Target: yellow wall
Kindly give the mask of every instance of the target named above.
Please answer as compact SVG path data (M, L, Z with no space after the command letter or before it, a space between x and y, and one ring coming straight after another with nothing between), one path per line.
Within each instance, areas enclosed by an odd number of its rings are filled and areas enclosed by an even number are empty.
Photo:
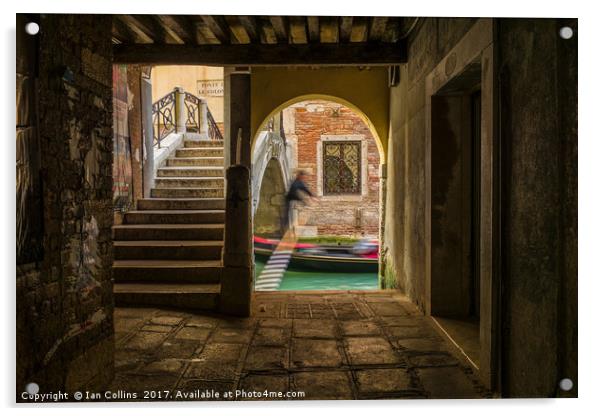
M296 102L308 99L325 99L341 103L358 111L373 133L380 141L381 160L385 160L387 146L389 126L389 92L387 67L377 67L361 70L357 68L331 68L307 69L276 67L268 68L253 68L251 72L251 129L254 137L261 126L275 110L280 110Z
M184 88L184 90L198 96L197 80L223 80L223 67L193 66L156 66L152 68L151 79L153 91L153 102L170 92L177 86ZM219 97L209 96L201 98L206 98L210 110L216 122L223 122L223 102L224 104L223 96Z

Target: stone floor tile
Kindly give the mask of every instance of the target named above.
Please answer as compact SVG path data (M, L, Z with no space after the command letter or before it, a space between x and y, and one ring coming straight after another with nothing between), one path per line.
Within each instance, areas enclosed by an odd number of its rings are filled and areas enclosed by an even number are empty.
M151 350L157 348L166 338L167 334L163 333L151 332L145 332L139 331L131 338L125 343L124 348L128 349L145 350Z
M429 367L452 366L459 365L459 361L454 357L448 354L426 354L424 355L414 355L409 358L410 364L415 367Z
M418 376L429 398L444 399L479 398L480 396L472 382L460 368L456 367L446 367L444 368L426 368L417 370Z
M263 302L256 306L253 316L260 318L276 318L280 317L282 308L282 302Z
M140 318L122 318L114 317L114 326L115 332L128 332L136 330L140 328L144 323L144 319Z
M349 376L346 372L338 371L329 371L325 372L301 372L293 374L291 390L305 392L305 397L301 400L346 400L353 399L353 392L350 385Z
M343 364L343 359L338 349L336 340L322 340L295 338L292 344L292 364L296 367L302 368L305 367L338 367Z
M336 338L336 334L337 322L334 320L301 319L300 319L296 319L293 323L293 336L301 338L327 338L329 339Z
M175 326L181 323L183 319L183 317L179 316L156 316L151 319L150 323L156 325L162 325Z
M439 338L411 338L407 339L399 339L395 341L396 346L406 351L411 354L433 352L438 352L447 351L447 346L443 340Z
M145 374L166 374L179 375L183 370L186 362L178 359L169 358L167 359L162 359L148 363L141 368L141 372Z
M275 346L284 346L288 344L290 336L290 330L286 328L275 328L261 327L257 329L252 342L254 345Z
M234 380L237 376L238 363L234 361L223 362L215 360L211 361L199 359L193 359L184 374L184 377L208 380Z
M426 326L389 326L385 328L385 332L389 337L393 339L412 338L421 338L432 337L437 336L435 331L431 328Z
M376 303L370 303L370 306L374 313L380 316L394 316L396 317L401 316L408 315L406 309L401 306L398 302L380 302Z
M234 343L249 343L251 339L252 335L252 331L250 329L230 328L220 328L215 331L211 337L211 342Z
M343 322L341 324L343 335L348 336L358 336L377 335L381 335L381 331L374 321L367 320L356 320Z
M217 318L206 316L199 315L195 315L186 321L185 326L204 328L209 329L214 328L218 325L219 321Z
M288 349L280 347L253 346L249 350L245 359L244 369L249 370L278 370L287 368L289 359L288 354Z
M210 343L205 345L198 358L209 361L214 361L227 362L238 361L243 350L243 344Z
M175 333L174 338L179 340L183 339L187 340L191 340L201 342L205 342L211 332L211 329L199 327L186 326L181 328Z
M387 364L396 364L403 363L403 359L397 355L395 351L386 339L379 337L350 337L345 339L346 343L347 353L350 359L352 365L364 365Z
M246 329L249 329L255 326L257 320L254 318L242 318L224 317L219 320L219 324L220 328Z
M170 332L175 328L171 326L159 325L148 324L143 326L142 325L141 331L159 332L164 333L168 333Z
M358 391L362 394L379 393L387 393L404 391L412 388L412 383L411 376L407 369L401 368L394 368L392 369L368 369L355 371Z
M159 358L171 358L184 359L192 357L197 349L199 348L200 344L198 341L181 339L170 339L168 338L154 353L155 356Z
M293 323L293 319L281 318L266 318L258 320L259 328L265 327L270 328L288 328L288 329L292 328Z

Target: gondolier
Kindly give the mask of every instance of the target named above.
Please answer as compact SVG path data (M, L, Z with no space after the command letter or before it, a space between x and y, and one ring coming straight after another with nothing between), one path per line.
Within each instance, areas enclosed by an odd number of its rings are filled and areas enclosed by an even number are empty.
M308 188L306 185L305 180L307 176L305 172L301 170L299 170L296 175L295 179L292 183L285 197L285 203L282 215L282 225L283 233L286 233L291 227L293 212L296 202L306 202L307 198L316 199L312 192Z

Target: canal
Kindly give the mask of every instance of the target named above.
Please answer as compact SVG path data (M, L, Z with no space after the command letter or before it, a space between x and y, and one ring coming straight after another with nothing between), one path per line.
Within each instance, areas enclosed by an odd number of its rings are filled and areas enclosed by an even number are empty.
M377 273L339 273L312 271L307 271L287 270L284 275L282 281L278 290L285 291L310 290L373 290L378 289L378 278ZM255 277L259 276L266 263L256 259L255 264Z

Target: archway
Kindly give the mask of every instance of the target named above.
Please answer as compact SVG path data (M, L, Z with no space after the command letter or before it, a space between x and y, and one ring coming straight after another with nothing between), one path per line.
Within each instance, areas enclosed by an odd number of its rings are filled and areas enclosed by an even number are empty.
M369 118L353 104L341 98L320 94L311 94L297 97L280 104L266 116L252 143L253 165L253 194L254 208L264 203L263 171L268 176L269 167L262 165L269 155L265 154L266 131L282 140L278 153L285 156L284 178L293 177L297 171L304 171L307 186L316 197L313 203L292 209L290 217L296 242L300 244L294 252L300 254L299 246L311 246L316 252L316 256L349 256L344 260L332 261L331 267L321 269L314 264L307 269L341 274L361 271L346 268L345 262L353 263L352 257L363 257L353 249L360 243L373 247L369 262L366 256L361 259L370 265L360 272L372 273L372 286L362 288L377 289L380 285L378 245L382 235L384 178L380 178L385 157L382 142ZM263 216L271 210L263 210L255 219L255 233L264 234L277 226L266 227L267 219ZM286 284L289 273L285 271L280 290L306 290L352 289L356 287L305 287L298 289L289 288ZM302 269L293 255L290 268L294 271ZM262 253L257 276L261 281L262 263L268 258ZM272 209L272 224L280 224ZM275 170L279 166L275 161L269 160ZM357 275L349 278L352 282ZM311 259L318 263L322 260Z

